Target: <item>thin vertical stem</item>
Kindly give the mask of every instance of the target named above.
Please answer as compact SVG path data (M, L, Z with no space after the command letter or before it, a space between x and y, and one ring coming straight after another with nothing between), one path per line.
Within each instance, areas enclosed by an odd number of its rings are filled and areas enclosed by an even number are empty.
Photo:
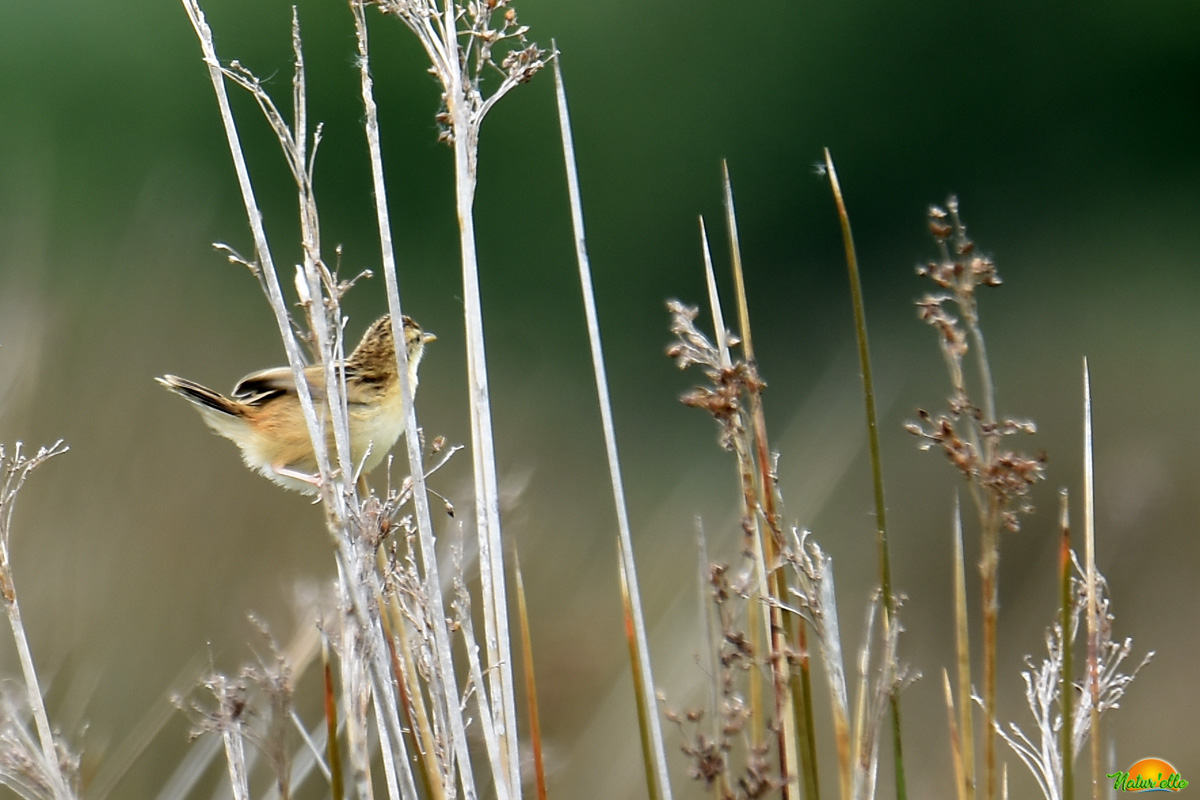
M798 735L795 724L798 715L794 712L788 659L790 630L784 621L783 604L787 602L788 592L784 575L778 568L779 556L784 548L784 538L778 510L776 481L770 455L761 390L748 391L750 429L753 437L752 464L749 443L744 447L736 443L739 459L748 462L742 468L745 519L752 521L756 537L760 540L766 583L762 596L769 606L766 617L769 622L768 634L777 726L778 753L781 775L790 777L798 760ZM723 191L743 350L751 370L756 368L752 344L747 300L731 181L727 163L723 162ZM785 783L780 791L784 800L790 796L790 785ZM756 521L760 512L766 523L766 536Z
M519 560L514 551L514 563L523 659L525 678L526 699L529 716L529 726L537 795L538 800L546 800L547 795L545 771L534 665L533 652L524 585Z
M957 492L955 496L953 523L954 590L957 675L960 721L959 728L961 740L962 774L963 786L961 792L965 800L974 800L976 793L976 760L972 714L972 697L969 637L961 507Z
M366 22L361 0L351 3L355 18L363 98L382 257L394 342L404 342L402 312L382 161L377 112L369 66ZM446 619L433 529L421 455L415 404L408 403L405 416L405 438L413 487L413 498L428 596L434 605L433 616L437 620ZM470 756L462 715L456 712L460 705L449 636L444 625L433 625L439 673L445 678L442 683L447 696L452 741L465 793L471 798L475 792ZM413 388L409 384L407 347L395 347L401 390L406 397L413 397Z
M824 149L826 168L837 208L848 270L864 395L866 420L873 481L878 552L881 586L884 602L884 632L886 638L896 612L896 601L892 591L881 451L878 430L878 421L862 290L855 247L849 218L833 161L829 149ZM897 799L902 800L906 797L906 783L903 763L900 706L897 690L892 690L889 700L892 714L892 734Z
M644 741L648 777L663 800L669 800L672 796L660 723L655 708L654 686L626 502L617 449L614 424L586 242L571 125L561 72L561 60L555 47L554 70L557 102L577 259L589 335L589 340L618 526L622 580L628 591L631 658L635 658L634 679L638 705L647 709L648 741Z
M1073 768L1073 757L1074 719L1073 710L1074 688L1072 681L1073 667L1073 652L1071 636L1071 621L1074 605L1071 576L1072 563L1071 555L1068 498L1067 489L1061 489L1060 525L1061 535L1059 559L1060 595L1060 638L1062 649L1062 660L1059 693L1062 711L1062 727L1060 733L1060 750L1062 762L1062 800L1074 800Z
M1084 492L1086 583L1088 611L1087 617L1089 678L1087 682L1091 698L1090 750L1092 766L1092 800L1099 800L1101 767L1099 746L1100 738L1100 718L1099 697L1100 687L1099 662L1100 640L1096 561L1095 555L1094 502L1094 466L1092 408L1088 362L1085 357L1083 365L1084 391Z
M499 720L505 734L502 744L508 769L509 789L515 797L520 797L520 781L510 637L509 637L498 484L476 248L473 205L476 184L477 126L480 120L473 112L461 69L448 69L445 99L453 133L457 217L459 224L471 426L476 519L480 557L489 686L495 709L494 716ZM458 35L453 15L454 3L446 3L443 40L447 53L460 53Z

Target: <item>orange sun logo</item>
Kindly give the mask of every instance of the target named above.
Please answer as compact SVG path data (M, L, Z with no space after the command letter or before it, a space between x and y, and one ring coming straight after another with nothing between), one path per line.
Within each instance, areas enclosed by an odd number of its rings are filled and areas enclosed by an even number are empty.
M1158 758L1145 758L1136 762L1125 772L1110 774L1106 776L1114 781L1114 789L1129 792L1155 792L1178 791L1189 784L1170 763Z

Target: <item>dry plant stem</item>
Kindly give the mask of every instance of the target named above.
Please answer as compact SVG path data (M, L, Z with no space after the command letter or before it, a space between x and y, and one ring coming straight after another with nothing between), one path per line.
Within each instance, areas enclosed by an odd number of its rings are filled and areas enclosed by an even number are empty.
M483 694L485 685L478 655L478 648L471 615L470 596L465 581L465 568L462 562L462 551L460 542L451 547L455 599L452 604L455 612L454 621L462 637L471 689L476 696ZM479 726L492 769L492 776L498 798L505 800L510 795L506 784L507 774L503 771L504 761L501 755L502 742L497 735L497 726L488 705L481 700L478 706L483 717Z
M996 667L998 615L999 537L1001 522L1000 500L993 491L985 492L980 509L981 523L981 563L983 615L985 724L984 729L985 798L993 800L996 794L996 739L994 728L996 718ZM973 295L959 294L964 323L971 337L983 394L982 425L995 427L996 422L995 393L983 335L978 322L977 303ZM983 454L984 463L992 463L995 457L996 437L984 436L982 442L975 441L976 450ZM948 209L956 229L963 230L957 202L951 202ZM959 384L965 388L960 375Z
M233 800L251 800L247 781L247 775L243 737L233 730L226 730L222 734L230 777Z
M635 618L636 608L630 590L629 578L625 566L626 561L623 542L618 536L618 569L626 635L632 669L632 677L642 748L643 763L647 784L647 795L653 799L669 795L669 784L660 782L659 762L655 761L654 733L657 725L657 715L650 711L655 707L647 702L648 693L642 681L642 671L637 667L647 659L641 647ZM661 746L662 737L659 732L656 739Z
M351 614L344 614L341 630L342 636L340 671L342 686L342 695L345 701L345 724L348 758L352 782L359 800L370 800L373 796L366 726L367 708L368 701L362 673L363 667L361 660L353 655L356 651L355 634L356 627ZM339 562L339 577L344 581L343 567Z
M960 800L967 800L967 783L964 771L964 757L958 725L955 716L954 700L948 672L943 668L943 684L945 701L947 710L952 756L955 778L956 797Z
M486 361L473 214L479 127L490 105L474 108L463 73L456 65L469 55L461 52L454 4L447 1L442 29L444 49L457 67L442 72L447 110L454 136L456 203L459 224L472 434L477 526L481 563L488 566L481 569L491 696L500 700L494 714L504 734L509 787L513 797L521 797L515 700L499 508L499 496ZM494 103L507 89L501 89L487 102Z
M486 101L468 74L470 57L482 58L483 52L476 49L478 29L459 30L459 8L455 3L446 2L439 17L434 3L384 3L387 9L397 14L422 42L444 91L445 117L452 133L455 162L456 204L460 234L472 436L477 528L479 536L482 589L484 605L485 634L492 702L498 706L490 716L499 721L504 737L503 745L510 793L519 798L521 792L515 702L499 509L499 500L484 341L472 207L476 182L477 149L480 126L489 109L519 82L511 73ZM460 45L460 36L465 34L468 45ZM477 61L475 81L481 67Z
M319 258L315 203L311 190L311 160L306 157L306 131L289 132L279 112L251 74L234 64L224 70L217 59L211 31L196 0L181 0L199 39L217 99L255 244L257 272L276 317L318 466L320 496L325 509L327 525L336 545L345 602L352 609L364 634L373 638L369 651L371 677L377 700L395 711L395 700L382 651L381 631L364 590L356 543L350 529L348 504L358 505L352 486L354 473L349 460L347 414L339 365L341 361L340 325L331 339L328 319L339 319L337 291ZM325 442L325 431L317 414L303 372L304 360L292 331L290 319L267 242L224 83L227 76L251 92L278 137L300 193L300 212L305 254L303 267L297 273L296 288L305 307L314 339L314 350L321 359L329 398L329 423L334 432L339 468L336 482ZM390 779L399 765L409 794L415 792L399 732L397 715L383 712L377 718L396 726L391 736L380 730L380 740L395 742L398 749L384 748L385 769ZM303 94L303 65L297 27L293 26L297 75L293 80L297 124L306 122ZM389 779L390 796L399 797L399 788ZM368 769L365 765L354 764L356 775Z
M742 336L742 346L748 362L754 363L754 353L749 322L748 305L743 277L742 266L732 191L732 186L727 163L724 159L722 165L723 196L727 227L730 238L730 245L739 320L739 329Z
M338 744L337 731L338 731L336 697L334 690L332 667L329 658L327 641L322 638L323 695L327 729L326 748L330 774L331 800L343 800L344 794L340 752Z
M393 592L386 613L380 616L384 624L392 665L403 711L406 730L412 734L411 751L418 756L418 773L426 796L432 800L440 800L445 796L441 782L433 780L437 773L437 760L434 733L416 671L415 658L400 658L398 652L411 653L412 649L403 613L397 596ZM378 556L382 571L386 563L386 556L382 549Z
M798 637L798 656L801 660L801 685L805 718L803 726L798 725L805 733L814 730L811 684L807 684L809 649L806 630L811 630L822 659L829 692L834 740L837 756L838 785L843 798L849 797L853 767L848 694L836 600L836 592L831 560L813 543L809 543L807 533L801 534L793 527L788 550L792 576L797 587L791 591L809 610L810 619ZM812 768L805 762L806 771L803 777L806 798L810 800L819 796L819 784L814 753ZM808 749L801 749L802 758ZM815 742L809 739L808 744L815 746ZM796 614L800 620L806 617Z
M1061 489L1060 525L1061 534L1059 561L1060 571L1060 627L1063 632L1062 665L1059 694L1062 711L1062 727L1060 733L1060 751L1062 755L1062 797L1066 800L1074 800L1073 755L1074 721L1073 704L1074 688L1072 684L1073 664L1072 648L1069 636L1074 599L1071 577L1071 556L1068 499L1067 489Z
M743 495L743 530L752 544L759 581L759 598L767 607L763 615L768 652L768 665L771 670L778 755L781 775L785 781L791 779L798 752L795 710L789 675L787 629L780 604L788 595L784 573L778 567L780 549L777 545L776 528L768 523L768 535L764 535L758 521L763 502L760 498L771 493L771 488L761 469L757 472L750 451L750 443L741 435L733 437ZM750 395L760 469L765 445L761 399L755 390ZM781 796L786 800L791 794L790 786L786 781L781 788Z
M758 654L765 652L764 641L769 640L769 622L760 603L752 602L747 609L747 633L751 652ZM760 670L752 669L749 674L748 689L752 720L767 720L763 696L763 677ZM756 575L759 579L759 597L765 597L765 581L762 577L762 566L763 561L760 543L757 537L751 538ZM762 745L765 735L765 726L760 724L751 726L750 737L752 746L757 749Z
M409 750L417 757L417 776L421 781L423 796L439 800L443 795L440 784L433 783L432 776L434 767L431 763L433 748L430 740L432 736L419 690L411 693L408 687L417 685L406 672L406 668L412 668L411 659L401 661L396 645L397 638L404 642L404 627L402 619L398 626L392 626L387 622L388 615L384 614L380 616L384 624L394 676L399 696L400 707L404 715L404 729ZM425 738L425 747L417 740L419 735ZM394 635L392 631L393 627L401 633Z
M197 0L181 0L198 37L214 89L255 246L256 260L263 285L273 310L297 389L297 394L312 442L317 463L321 470L322 500L332 495L328 471L329 462L325 440L303 372L304 358L293 334L290 321L258 207L224 82L224 73L216 54L212 33Z
M709 682L708 715L711 725L708 736L715 742L721 740L721 688L717 678L721 673L718 637L724 639L722 624L716 603L708 601L711 588L710 576L711 564L709 559L706 539L701 518L697 516L695 521L698 563L698 597L703 625L705 649L708 658L705 668L712 678ZM730 795L727 771L720 771L713 782L713 795L716 800L722 800Z
M816 758L816 743L812 737L815 727L810 672L810 661L808 647L807 622L799 615L794 615L797 626L796 646L798 654L799 670L794 671L791 678L795 712L795 724L797 732L801 768L802 772L801 781L804 788L804 797L808 800L819 800L820 795L818 770Z
M995 797L996 785L996 765L994 724L996 719L996 668L998 609L998 530L990 524L985 525L982 538L983 555L981 564L983 607L985 728L984 733L985 797L990 800ZM989 493L987 497L989 508L996 506L994 496ZM989 523L993 515L988 513Z
M1092 793L1094 800L1100 800L1099 777L1102 773L1099 748L1100 734L1099 722L1100 710L1100 668L1099 661L1100 639L1097 582L1097 571L1095 559L1093 437L1092 426L1092 405L1088 364L1085 357L1083 364L1084 392L1084 494L1087 609L1088 657L1088 684L1091 696L1091 725L1090 729L1092 774ZM1069 759L1072 751L1064 750L1064 758ZM1069 800L1071 795L1064 795Z
M0 508L0 588L22 671L27 701L36 727L47 779L57 800L68 800L74 796L61 764L21 615L10 557L9 546L12 529L12 518L16 497L30 472L51 457L66 452L68 448L60 440L49 447L41 447L33 458L27 459L22 454L22 443L16 443L11 459L6 458L5 448L0 444Z
M981 553L980 560L983 640L984 774L984 798L994 800L996 791L995 708L998 605L999 536L1003 517L1002 498L996 489L982 485L969 475L967 485L978 510L980 522ZM940 285L953 290L946 298L953 298L959 309L971 341L971 347L951 347L943 340L942 350L956 400L965 400L968 396L962 364L962 350L974 350L983 396L982 407L965 428L963 438L982 464L988 465L996 463L997 437L979 433L996 430L995 394L981 328L978 323L978 308L974 291L979 284L975 275L970 273L967 278ZM950 231L955 233L954 245L957 255L966 255L974 245L966 239L956 199L951 198L947 205L952 224L942 232L935 232L944 264L954 263L949 243Z
M860 363L873 482L879 563L884 606L884 628L886 636L896 611L896 602L892 591L881 451L878 432L878 424L863 297L856 253L848 214L829 148L824 149L826 167L838 212L848 270ZM906 799L906 786L903 761L900 708L898 694L893 692L890 699L896 790L898 800Z
M456 193L462 260L468 373L471 399L471 421L475 483L477 529L479 533L480 561L489 565L482 573L484 582L485 617L493 631L487 636L491 693L502 701L497 714L505 734L510 785L516 796L520 795L519 761L517 755L515 705L512 700L511 646L507 626L507 606L499 509L499 494L485 352L472 207L475 185L473 154L468 152L465 137L455 137ZM455 130L465 130L466 113L452 102L450 112Z
M699 216L700 231L705 267L706 286L709 296L711 312L714 320L714 333L722 367L729 368L732 362L730 356L724 317L717 290L709 241L703 216Z
M411 768L411 760L406 750L387 651L377 605L368 599L380 596L381 591L377 575L369 566L369 556L364 555L357 563L357 569L349 585L341 588L352 604L351 610L357 624L362 627L367 665L366 669L375 711L381 753L388 784L390 798L416 796L415 781ZM346 538L338 538L339 557L344 558L343 550L347 545ZM344 580L347 573L343 568L341 575ZM359 539L355 544L362 546Z
M533 652L524 585L518 557L514 551L514 561L520 628L522 636L522 651L530 731L530 737L533 755L536 788L538 800L546 800L547 796L545 773L534 667Z
M975 751L972 715L970 651L961 509L957 492L955 498L953 522L954 538L953 544L957 682L961 720L959 726L961 746L960 753L962 764L960 795L965 800L974 800L976 793Z
M364 9L361 0L354 0L351 5L355 20L363 101L366 114L366 127L387 296L392 319L394 340L403 342L402 313L380 145L377 106L373 96L373 84L370 73L368 40ZM413 486L413 499L425 571L425 581L436 619L445 619L437 557L420 448L414 404L408 404L405 420L405 437ZM439 672L451 679L444 683L450 710L461 709L456 685L449 633L441 626L434 627ZM462 714L450 713L451 732L465 792L470 796L474 794L471 764ZM409 386L406 348L396 347L402 392L411 397L413 388ZM486 575L493 564L483 560L481 551L481 572ZM479 519L482 546L485 521L481 515ZM481 706L485 702L481 688L478 699ZM476 483L477 499L481 487ZM489 603L485 585L485 603ZM507 635L503 641L507 652ZM480 456L476 447L476 463ZM498 783L498 792L505 782Z
M741 470L745 503L743 525L752 520L756 538L761 544L763 561L767 569L767 591L763 595L764 601L770 600L768 609L770 656L774 690L780 772L784 782L780 792L785 800L791 795L790 782L799 750L798 739L789 672L787 635L789 628L784 619L782 604L788 596L786 577L778 567L784 536L778 512L777 489L772 467L760 390L749 391L750 419L753 430L753 464L749 463L748 447L734 438ZM756 365L754 357L732 189L727 162L722 162L724 201L738 303L741 340L747 363L753 369ZM769 536L762 536L756 521L760 512L766 521ZM806 738L811 742L814 737L810 729Z
M759 506L754 481L754 474L744 437L739 435L731 439L737 458L739 480L743 498L743 532L752 549L760 597L765 599L770 595L767 584L768 570L761 537L757 510ZM731 365L722 309L718 294L706 227L702 216L700 222L700 233L705 265L705 275L721 368L728 369ZM754 603L748 610L749 633L752 652L763 653L763 639L770 640L770 618L764 615L760 606ZM764 719L761 675L755 670L749 674L749 691L753 719ZM756 725L751 728L751 744L756 748L763 744L764 726Z
M572 132L560 65L561 61L555 47L554 71L557 103L572 218L573 232L589 336L589 340L618 526L622 581L628 593L628 610L631 628L631 653L639 709L655 709L654 685L626 502L617 449L613 419L586 243ZM648 779L658 788L650 795L668 800L672 797L660 722L657 713L647 713L648 741L643 741L648 770Z
M36 726L45 764L58 767L59 762L49 721L24 627L10 568L6 543L0 550L0 577L6 610L21 666L31 710ZM59 771L49 773L55 784L53 788L56 797L66 798L70 797L65 776Z

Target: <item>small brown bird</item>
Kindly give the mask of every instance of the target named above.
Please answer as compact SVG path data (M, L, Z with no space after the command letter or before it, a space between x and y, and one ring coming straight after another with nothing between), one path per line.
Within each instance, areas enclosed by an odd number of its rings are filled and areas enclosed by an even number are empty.
M217 433L237 443L246 466L283 487L311 495L316 494L318 468L296 390L295 378L290 367L279 367L249 374L236 383L230 398L197 383L168 374L155 380L193 403L207 424ZM389 314L372 324L345 363L346 386L352 463L362 463L362 475L379 465L403 432L406 401L401 391ZM424 331L406 315L403 324L411 388L416 391L417 371L426 344L436 339L435 335ZM328 418L324 376L319 366L306 367L305 375L319 417ZM329 452L334 453L333 431L326 427Z

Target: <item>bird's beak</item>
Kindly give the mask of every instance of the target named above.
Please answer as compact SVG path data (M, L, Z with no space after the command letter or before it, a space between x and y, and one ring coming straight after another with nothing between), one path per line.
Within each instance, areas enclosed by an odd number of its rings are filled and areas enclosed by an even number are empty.
M426 344L437 340L438 337L432 332L424 332L422 335L422 342Z

